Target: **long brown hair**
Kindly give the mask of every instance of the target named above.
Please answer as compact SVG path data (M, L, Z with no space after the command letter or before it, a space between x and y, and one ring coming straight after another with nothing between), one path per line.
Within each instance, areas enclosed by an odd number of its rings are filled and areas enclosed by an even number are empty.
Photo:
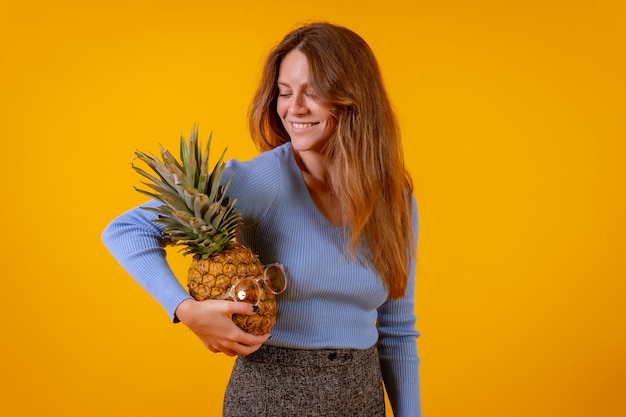
M326 144L324 151L328 161L331 185L347 215L350 232L349 247L353 255L360 252L375 267L389 292L389 298L394 299L404 295L409 271L409 263L414 253L411 219L412 180L405 168L400 134L396 119L383 82L376 58L367 43L350 29L322 22L305 25L291 32L267 55L259 86L249 110L249 127L253 141L262 152L291 141L276 111L278 93L277 80L280 65L284 56L294 49L300 50L307 58L310 70L309 82L322 104L330 110L336 122L336 131Z

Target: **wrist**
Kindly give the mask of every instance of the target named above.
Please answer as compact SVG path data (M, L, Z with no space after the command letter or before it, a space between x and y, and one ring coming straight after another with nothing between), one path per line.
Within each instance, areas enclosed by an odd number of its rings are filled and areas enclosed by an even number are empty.
M174 312L174 323L183 322L184 324L187 320L189 311L192 305L195 300L192 298L187 298L182 301L179 304L176 308Z

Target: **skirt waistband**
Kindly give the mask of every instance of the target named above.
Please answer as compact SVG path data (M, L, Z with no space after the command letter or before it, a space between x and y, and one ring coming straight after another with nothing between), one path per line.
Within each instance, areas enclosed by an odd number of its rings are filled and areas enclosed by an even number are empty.
M375 345L367 349L347 349L343 348L335 349L297 349L263 345L259 350L242 358L256 362L269 362L279 364L283 366L336 366L342 364L351 364L363 362L370 362L372 359L377 360L378 352Z

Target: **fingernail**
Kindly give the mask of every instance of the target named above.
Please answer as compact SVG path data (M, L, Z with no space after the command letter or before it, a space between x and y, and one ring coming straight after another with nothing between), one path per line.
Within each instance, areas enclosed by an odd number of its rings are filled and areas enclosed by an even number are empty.
M259 313L260 309L259 306L255 305L252 307L253 313Z

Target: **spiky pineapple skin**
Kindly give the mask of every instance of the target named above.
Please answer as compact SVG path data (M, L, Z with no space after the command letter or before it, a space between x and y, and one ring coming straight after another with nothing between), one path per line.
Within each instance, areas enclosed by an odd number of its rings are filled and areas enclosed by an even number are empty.
M199 257L194 257L188 271L187 281L189 293L195 299L201 301L209 299L222 299L231 287L240 279L263 276L264 267L256 255L248 248L240 244L234 243L224 250L216 254L203 259ZM261 335L269 332L276 320L276 306L275 295L269 291L261 284L261 293L258 313L251 315L234 314L232 318L235 323L246 332L255 335Z

